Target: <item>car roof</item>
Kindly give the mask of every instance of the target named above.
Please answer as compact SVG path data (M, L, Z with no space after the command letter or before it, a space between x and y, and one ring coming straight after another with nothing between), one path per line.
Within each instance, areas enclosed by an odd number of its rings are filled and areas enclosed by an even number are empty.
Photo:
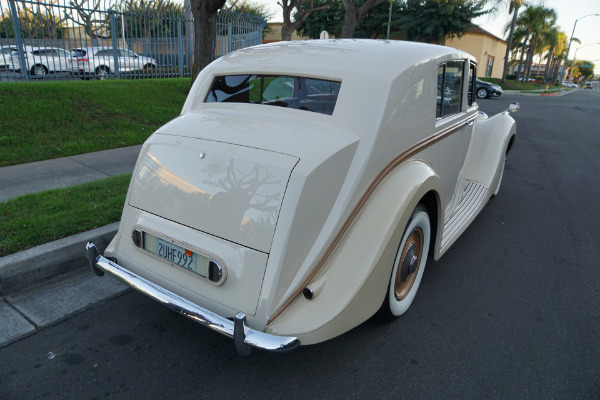
M349 39L333 39L331 40L314 40L279 42L246 48L227 54L212 64L211 68L218 68L219 73L280 73L323 76L340 78L358 74L391 80L407 69L446 56L450 59L466 58L475 61L473 57L460 50L444 46L413 42L389 40Z

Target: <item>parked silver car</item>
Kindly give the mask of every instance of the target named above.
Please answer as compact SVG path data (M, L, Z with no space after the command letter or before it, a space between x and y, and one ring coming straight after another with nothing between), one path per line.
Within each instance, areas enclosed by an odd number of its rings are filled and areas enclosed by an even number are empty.
M65 72L71 72L71 57L69 52L61 48L46 47L46 48L28 46L24 46L23 51L24 60L26 65L22 68L18 49L11 52L11 61L12 67L16 72L29 71L33 77L44 78L50 73Z
M80 75L83 79L93 77L103 80L107 78L109 75L117 72L117 62L118 64L118 72L150 71L156 67L156 63L155 59L137 54L132 51L120 48L115 49L112 47L89 47L73 49L71 54L72 60L72 73L75 75Z

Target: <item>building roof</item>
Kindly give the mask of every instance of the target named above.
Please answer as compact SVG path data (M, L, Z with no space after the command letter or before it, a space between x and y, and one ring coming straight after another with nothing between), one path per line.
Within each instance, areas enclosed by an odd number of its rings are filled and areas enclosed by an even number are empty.
M506 43L506 41L496 36L477 25L473 25L467 32L472 33L481 34L489 36L495 39L504 43Z

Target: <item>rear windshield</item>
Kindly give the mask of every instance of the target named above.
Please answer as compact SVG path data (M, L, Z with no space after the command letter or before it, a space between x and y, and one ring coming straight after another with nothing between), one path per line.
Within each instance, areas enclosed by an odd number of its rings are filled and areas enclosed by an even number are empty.
M82 49L76 49L72 51L72 57L82 57L86 56L86 51Z
M341 84L340 82L327 80L288 76L248 75L230 75L226 76L216 76L204 102L209 103L227 102L261 104L291 108L331 115L334 110Z

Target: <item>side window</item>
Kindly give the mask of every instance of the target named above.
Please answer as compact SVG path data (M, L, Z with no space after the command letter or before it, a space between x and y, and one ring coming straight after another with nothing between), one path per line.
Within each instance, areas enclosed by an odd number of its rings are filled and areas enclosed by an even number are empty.
M476 64L472 63L470 63L469 68L469 78L468 99L468 106L471 107L475 101L475 97L476 77Z
M437 102L436 117L440 118L460 112L462 108L463 86L464 80L463 78L465 61L450 61L438 66L437 87Z

